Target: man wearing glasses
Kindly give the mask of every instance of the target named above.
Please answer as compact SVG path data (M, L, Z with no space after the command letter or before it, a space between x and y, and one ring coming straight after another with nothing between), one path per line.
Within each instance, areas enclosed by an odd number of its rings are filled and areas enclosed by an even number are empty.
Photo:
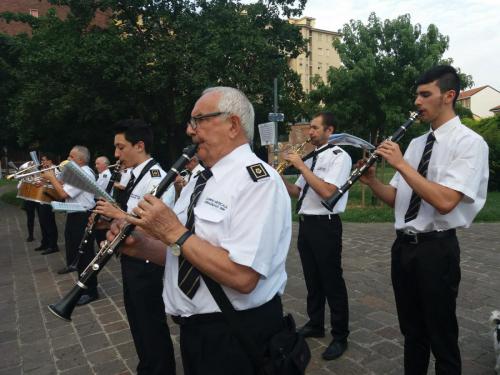
M128 238L122 251L130 255L144 257L165 266L165 272L163 296L166 310L180 326L180 343L185 374L257 374L252 361L230 329L200 274L203 273L222 286L249 338L255 342L258 348L264 348L269 338L282 328L282 306L280 298L286 283L285 262L291 238L290 200L283 182L274 169L260 160L251 150L249 144L253 138L254 120L253 107L244 94L233 88L218 87L205 90L195 105L186 132L198 146L198 156L206 169L186 185L172 211L152 195L146 195L133 212L140 217L126 219L141 228L140 232ZM108 238L116 235L118 226L114 224ZM137 249L148 249L144 253Z

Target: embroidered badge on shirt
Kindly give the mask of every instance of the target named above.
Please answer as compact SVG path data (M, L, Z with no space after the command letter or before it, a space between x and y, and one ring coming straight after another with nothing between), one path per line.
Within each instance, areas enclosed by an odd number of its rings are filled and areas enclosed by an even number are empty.
M331 152L334 152L332 153L336 155L343 152L341 151L343 150L338 149L336 149Z
M103 178L107 178L107 174L103 174Z
M261 163L256 164L252 165L246 167L253 181L256 182L261 179L267 177L269 177L269 174Z
M161 177L160 171L156 169L151 169L150 172L151 177Z

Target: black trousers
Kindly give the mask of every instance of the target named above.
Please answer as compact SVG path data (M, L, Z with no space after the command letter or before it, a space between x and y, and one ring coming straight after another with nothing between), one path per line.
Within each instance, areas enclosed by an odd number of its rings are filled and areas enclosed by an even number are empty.
M48 248L57 249L58 247L57 243L58 239L58 231L54 213L51 206L47 204L37 204L37 210L39 219L42 235L41 246Z
M309 318L308 325L322 329L324 325L325 315L325 301L327 301L330 309L331 334L335 340L344 341L349 335L348 323L349 319L348 299L341 261L342 245L342 224L339 215L325 215L317 216L301 215L299 227L298 242L298 248L305 279L307 291L307 311Z
M242 347L239 341L233 334L221 313L209 314L195 315L194 322L180 323L180 345L184 371L184 375L219 375L223 374L250 375L257 375L256 370L248 354ZM257 308L237 312L238 321L251 338L263 352L271 337L281 329L283 324L282 318L283 314L280 297L275 297L273 300ZM213 319L204 319L209 316Z
M65 239L66 261L67 266L71 265L74 261L78 254L78 249L85 232L85 228L88 222L89 213L85 212L78 212L74 213L68 213L66 218L65 233ZM93 244L94 240L92 237L84 248L77 266L79 274L83 271L94 256L94 248ZM93 294L97 292L97 277L93 275L86 284L89 289L85 292L88 294Z
M32 201L24 200L23 202L22 209L25 210L27 217L27 221L28 237L33 237L34 231L34 224L36 208L36 207L40 204Z
M137 368L137 375L166 375L175 374L175 360L172 341L167 323L165 309L162 297L164 268L155 264L134 258L121 255L121 265L123 281L124 303L131 331L139 361Z
M450 237L428 240L413 245L397 238L392 248L392 280L401 332L404 336L404 361L405 375L421 375L427 373L431 349L436 359L435 370L436 375L452 375L461 373L461 361L458 343L458 327L456 315L456 300L461 276L460 269L460 248L456 237L453 233Z

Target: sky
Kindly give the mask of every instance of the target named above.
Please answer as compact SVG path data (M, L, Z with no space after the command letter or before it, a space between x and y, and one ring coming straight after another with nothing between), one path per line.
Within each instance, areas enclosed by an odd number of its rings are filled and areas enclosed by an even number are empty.
M474 87L489 85L500 91L500 22L498 16L498 0L457 0L453 1L435 0L308 0L303 16L316 17L316 28L334 31L338 31L352 19L361 21L366 24L370 13L374 11L380 20L394 19L403 14L410 13L412 25L420 24L424 33L430 23L436 25L440 33L449 37L449 49L444 53L445 58L452 58L455 66L460 68L462 72L473 76Z

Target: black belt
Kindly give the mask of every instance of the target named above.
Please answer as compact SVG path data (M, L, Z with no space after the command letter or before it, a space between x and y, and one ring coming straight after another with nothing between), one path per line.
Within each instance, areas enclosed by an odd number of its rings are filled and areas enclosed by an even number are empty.
M337 214L317 215L315 215L299 214L300 220L307 221L305 220L315 221L313 220L320 221L329 221L333 219L339 215Z
M217 322L227 321L223 313L221 312L215 312L211 313L199 314L192 315L188 317L176 316L172 315L171 317L174 322L179 325L192 325ZM251 310L256 310L265 308L269 305L280 301L280 297L277 295L271 299L271 300L260 306L252 308L246 310L236 311L236 313L248 313L253 311Z
M456 229L450 229L445 231L434 231L422 233L418 233L409 231L399 230L396 231L397 237L400 241L412 244L417 244L421 242L430 240L435 239L451 237L456 235Z

